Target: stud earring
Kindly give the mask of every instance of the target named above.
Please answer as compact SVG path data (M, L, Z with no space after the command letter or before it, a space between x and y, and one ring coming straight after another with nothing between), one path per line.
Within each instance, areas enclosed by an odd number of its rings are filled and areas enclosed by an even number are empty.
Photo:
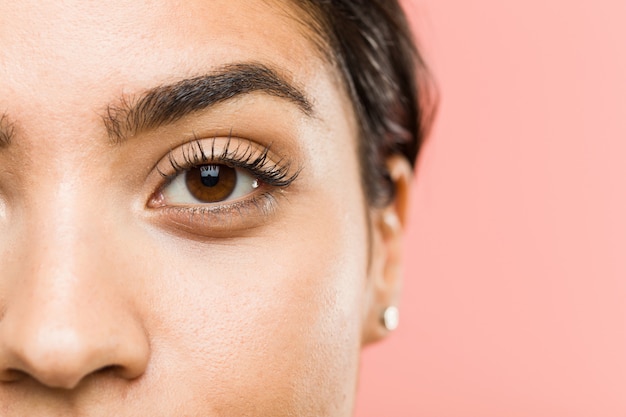
M382 322L387 331L392 331L398 328L399 322L399 311L397 307L393 306L389 306L384 310L382 318Z
M383 222L388 231L392 232L397 230L399 227L399 221L398 217L395 213L391 212L386 212L383 216Z

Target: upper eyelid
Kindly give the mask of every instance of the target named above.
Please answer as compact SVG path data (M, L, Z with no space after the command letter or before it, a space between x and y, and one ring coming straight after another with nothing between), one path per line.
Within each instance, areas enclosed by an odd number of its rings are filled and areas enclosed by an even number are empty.
M160 168L163 159L156 164L156 171L164 178L171 180L181 173L204 163L222 163L236 168L247 169L255 175L260 176L262 181L274 186L283 187L289 186L299 176L302 169L301 165L294 171L290 160L271 153L271 145L262 145L248 139L235 137L230 134L226 137L198 138L195 135L193 140L169 151L165 158L174 172L166 173ZM219 140L226 143L220 153L216 144ZM210 140L210 151L202 144Z
M225 163L234 163L241 159L234 157L232 152L229 152L230 144L233 139L231 135L226 137L227 142L223 151L216 154L215 149L215 144L219 137L216 136L212 138L200 139L194 135L194 139L176 148L169 151L166 156L169 165L174 168L173 176L178 172L184 171L202 163L220 162ZM211 150L209 155L201 142L211 140ZM167 177L168 175L161 172L159 168L161 161L155 166L162 176ZM244 139L235 139L238 141L245 141L249 143L249 147L252 147L251 141ZM177 153L181 153L182 163L178 161Z

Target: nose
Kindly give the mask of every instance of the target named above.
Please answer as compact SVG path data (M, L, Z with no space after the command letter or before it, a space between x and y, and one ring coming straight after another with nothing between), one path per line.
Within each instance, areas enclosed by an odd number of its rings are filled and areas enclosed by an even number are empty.
M3 314L0 318L0 381L15 382L31 379L46 387L73 390L89 378L114 378L118 380L134 380L145 372L150 354L148 338L132 301L126 276L113 260L117 253L107 250L102 242L103 231L94 226L86 228L79 220L74 224L65 223L66 228L54 221L29 227L29 232L19 235L32 237L15 239L16 246L12 251L13 262L3 261L4 271L0 271L0 306Z
M2 339L0 381L12 382L30 378L50 388L75 389L86 377L107 373L129 380L136 378L145 371L147 357L144 344L136 338L132 338L134 332L124 331L124 323L118 323L119 327L103 323L103 318L96 312L77 312L71 318L65 314L60 314L59 309L45 306L36 312L20 317L16 315L6 316L7 325L3 326Z

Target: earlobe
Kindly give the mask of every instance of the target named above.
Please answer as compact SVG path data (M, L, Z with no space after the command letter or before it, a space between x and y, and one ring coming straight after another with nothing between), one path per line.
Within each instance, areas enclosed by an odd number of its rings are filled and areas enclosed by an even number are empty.
M388 169L396 190L393 200L383 208L374 208L370 209L371 235L371 258L368 281L368 302L366 307L363 331L363 345L380 340L397 327L398 317L398 306L400 294L402 275L401 255L403 238L407 220L409 192L412 175L412 168L405 158L399 156L388 159Z

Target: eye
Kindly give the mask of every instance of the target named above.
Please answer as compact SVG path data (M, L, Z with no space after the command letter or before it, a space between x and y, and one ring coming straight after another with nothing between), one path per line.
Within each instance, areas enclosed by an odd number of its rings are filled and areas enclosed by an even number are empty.
M247 195L259 187L259 181L241 168L234 168L224 164L208 164L197 166L182 172L175 176L173 180L162 189L161 193L165 203L171 205L209 204L238 199Z

